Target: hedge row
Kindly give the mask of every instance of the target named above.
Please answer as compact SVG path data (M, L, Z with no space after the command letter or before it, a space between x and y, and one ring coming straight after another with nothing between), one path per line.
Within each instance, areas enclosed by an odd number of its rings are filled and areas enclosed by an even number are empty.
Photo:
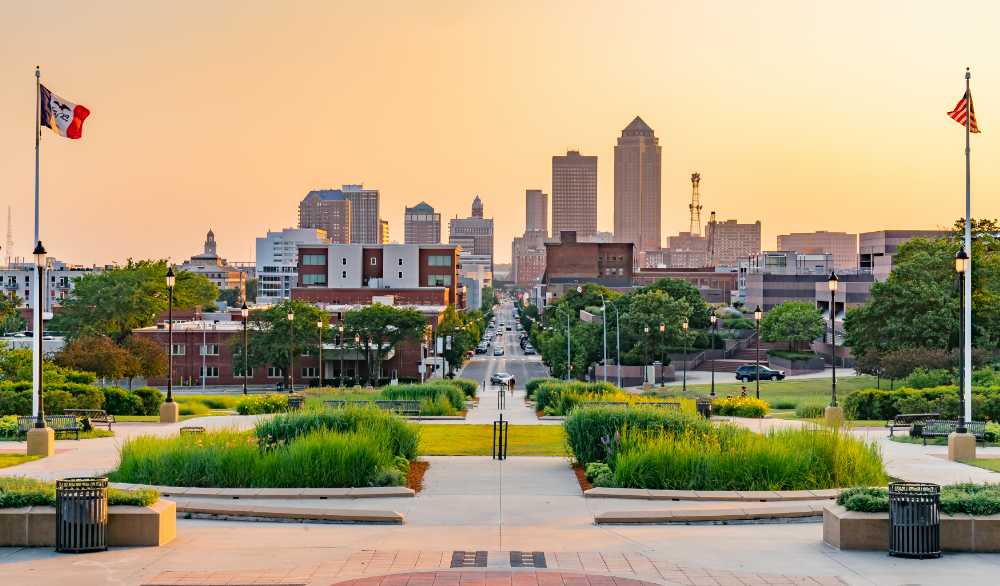
M943 419L954 419L958 417L960 401L958 388L954 384L922 389L903 388L891 390L885 389L866 389L857 391L847 396L843 401L845 412L849 419L862 420L888 420L902 413L939 413ZM1000 421L1000 387L973 388L973 415L976 420Z
M131 391L118 387L103 387L74 383L65 383L60 385L46 386L43 395L45 413L50 414L62 414L65 409L102 409L113 415L157 415L164 396L158 389L143 387ZM32 392L28 381L27 388L21 389L23 383L16 383L0 389L0 415L30 415L32 411Z

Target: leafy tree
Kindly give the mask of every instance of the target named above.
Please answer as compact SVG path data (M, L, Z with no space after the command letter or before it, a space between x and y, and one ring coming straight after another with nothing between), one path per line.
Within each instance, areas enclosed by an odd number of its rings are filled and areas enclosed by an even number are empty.
M482 300L480 310L483 314L492 313L492 309L496 301L496 295L493 287L484 287L482 290Z
M798 346L803 345L823 335L825 328L825 323L819 310L813 304L797 301L787 301L773 308L764 315L760 325L761 336L763 340L770 342L787 341L789 351Z
M453 305L448 305L437 328L437 335L441 337L451 337L451 346L449 350L446 343L443 355L449 365L449 371L463 364L466 352L473 349L476 345L482 334L481 314L477 311L469 312L458 312Z
M414 309L397 307L380 304L372 304L359 309L349 311L344 314L345 335L359 336L368 356L373 359L367 361L369 365L369 378L373 376L377 382L382 379L382 363L384 355L391 349L408 340L419 340L425 332L427 322L421 314Z
M129 362L133 359L126 350L117 344L109 337L101 335L87 335L71 340L55 358L56 365L91 372L101 379L121 379L130 366Z
M248 318L248 345L249 349L247 360L251 367L271 365L282 369L284 381L288 382L288 367L291 357L299 357L306 353L311 354L317 353L318 349L319 333L315 324L324 317L322 310L310 303L294 300L288 300L267 309L251 311ZM243 343L241 337L233 340L234 364L243 365ZM286 316L292 311L294 319L290 323Z
M691 310L688 316L690 329L702 329L710 327L710 309L695 286L685 280L679 279L663 278L641 289L636 293L658 290L664 292L674 299L684 299L688 304Z
M239 288L228 288L220 291L218 300L223 301L230 307L240 307L242 304L242 296Z
M62 332L72 339L92 335L107 336L120 343L136 328L153 325L160 314L167 310L168 294L165 284L167 261L129 260L126 266L85 275L75 281L74 290L62 303L61 310L52 320L52 328ZM189 309L211 303L217 296L217 288L206 277L186 271L177 272L174 293L174 302L177 309Z
M159 344L148 339L135 336L131 336L126 343L125 348L129 355L130 359L123 374L129 381L129 387L131 391L133 378L137 377L148 378L166 375L168 367L168 359L164 348Z
M687 299L674 298L663 289L654 288L646 291L635 293L632 297L627 315L622 318L622 329L623 347L629 348L623 355L623 364L642 365L659 359L665 364L669 363L668 350L684 344L682 324L685 319L689 319L690 324L691 307ZM664 330L661 334L659 327L660 323L664 324Z
M18 309L22 303L20 299L14 294L10 296L0 295L0 331L5 334L12 332L21 331L25 329L26 323L22 317Z

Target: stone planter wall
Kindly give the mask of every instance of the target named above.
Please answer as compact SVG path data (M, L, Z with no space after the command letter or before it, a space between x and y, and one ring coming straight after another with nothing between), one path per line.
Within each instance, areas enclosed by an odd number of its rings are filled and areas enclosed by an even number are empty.
M172 501L161 499L148 507L128 506L109 507L107 542L109 546L154 546L165 545L176 537L176 504ZM0 546L37 547L53 547L55 543L55 508L37 506L12 509L0 509Z
M823 540L831 546L846 550L873 550L888 551L889 517L888 513L863 513L847 511L843 506L831 505L824 510ZM977 517L966 515L941 515L941 546L944 551L993 553L1000 552L1000 515Z
M792 360L777 356L769 355L768 358L769 367L785 371L786 375L792 375L804 373L824 371L825 366L825 362L821 357L817 356L808 360Z

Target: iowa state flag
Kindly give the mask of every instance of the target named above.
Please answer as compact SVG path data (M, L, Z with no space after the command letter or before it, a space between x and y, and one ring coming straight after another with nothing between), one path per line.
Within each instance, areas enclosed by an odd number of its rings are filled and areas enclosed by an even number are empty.
M43 85L39 85L40 117L40 124L49 128L61 136L73 139L79 139L82 135L83 122L89 116L90 112L86 107L65 100L54 94Z

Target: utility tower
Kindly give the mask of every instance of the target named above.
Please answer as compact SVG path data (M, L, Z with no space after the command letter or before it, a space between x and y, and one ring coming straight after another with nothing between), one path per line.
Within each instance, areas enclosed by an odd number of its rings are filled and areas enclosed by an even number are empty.
M701 225L700 214L702 207L700 203L699 187L700 179L700 173L696 173L691 174L692 190L692 199L689 205L690 215L690 222L689 233L693 236L701 236Z

